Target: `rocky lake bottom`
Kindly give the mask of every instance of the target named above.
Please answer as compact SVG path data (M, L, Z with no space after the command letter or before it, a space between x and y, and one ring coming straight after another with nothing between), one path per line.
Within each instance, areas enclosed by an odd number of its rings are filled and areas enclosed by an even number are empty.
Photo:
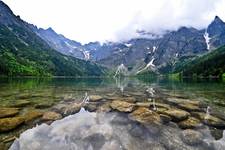
M225 149L225 83L221 81L171 81L163 78L155 79L148 79L124 78L110 79L106 78L100 79L29 79L6 79L0 79L0 150L4 150L8 149L15 150L59 150L63 149L68 150L148 150L221 150Z

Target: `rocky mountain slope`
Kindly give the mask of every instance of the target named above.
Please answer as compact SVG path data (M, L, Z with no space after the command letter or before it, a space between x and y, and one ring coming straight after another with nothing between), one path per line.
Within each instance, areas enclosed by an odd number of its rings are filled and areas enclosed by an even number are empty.
M85 61L64 55L56 51L52 48L41 38L35 33L29 24L21 20L19 16L15 16L8 6L0 0L0 75L17 76L40 76L45 75L52 76L50 75L61 76L99 76L104 73L103 69L97 65L88 61Z
M151 71L166 72L169 70L168 65L172 67L176 61L182 58L187 57L195 57L195 56L207 53L221 46L225 45L225 24L217 15L207 29L199 30L192 28L182 27L176 31L169 32L160 38L154 39L133 39L125 43L124 45L128 45L128 47L119 50L119 52L111 55L99 61L99 62L108 66L113 66L115 67L120 64L123 64L132 70L133 70L133 73L140 73L147 70Z
M160 36L154 36L154 38L146 38L132 39L128 41L119 43L111 42L101 44L98 42L93 42L83 45L79 43L74 41L74 49L66 48L67 44L65 44L68 39L62 38L59 34L57 40L51 36L49 36L49 32L56 33L51 29L43 30L39 29L38 35L40 36L49 43L48 41L52 41L50 44L56 49L64 54L65 54L83 59L88 59L111 68L116 68L122 64L127 67L131 74L137 74L148 71L152 71L161 73L168 72L173 67L174 63L180 59L194 57L203 54L207 53L225 44L225 24L217 15L214 20L209 25L206 29L199 30L194 28L182 27L175 31L167 31L166 35ZM66 47L64 49L55 47L53 43L59 43L59 38L64 40L60 43ZM88 53L88 57L85 56L84 52ZM71 53L66 52L64 50L71 51Z

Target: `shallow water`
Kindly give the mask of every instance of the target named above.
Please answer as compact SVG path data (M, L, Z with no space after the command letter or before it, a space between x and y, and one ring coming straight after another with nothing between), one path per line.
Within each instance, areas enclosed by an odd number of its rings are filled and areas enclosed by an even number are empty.
M203 120L201 120L201 127L192 129L201 135L199 143L190 143L183 136L185 130L180 128L177 121L172 120L168 123L152 124L140 122L139 120L131 119L129 116L131 112L123 112L106 107L114 100L122 99L131 103L145 103L150 104L149 110L158 112L161 108L159 104L166 104L173 108L177 108L176 103L169 99L177 99L182 101L195 101L202 102L201 113L207 114L215 116L221 120L225 120L225 83L218 81L173 81L161 78L154 79L150 78L139 79L133 78L123 78L111 79L105 78L99 79L95 78L89 79L88 78L82 79L22 79L0 79L0 107L3 108L13 107L20 108L18 116L26 116L31 111L39 111L43 113L47 111L52 111L60 104L69 105L74 103L81 104L85 96L97 95L103 97L104 101L96 103L90 102L83 106L86 110L82 109L79 113L69 114L72 116L62 115L66 118L50 123L44 124L40 117L19 126L13 130L5 132L0 132L0 149L2 142L5 147L9 147L12 143L15 137L20 138L13 142L11 149L32 149L50 149L88 149L92 150L103 149L182 149L225 149L224 143L223 132L224 127L212 126ZM185 110L192 116L192 110ZM37 125L38 126L30 130L26 130Z

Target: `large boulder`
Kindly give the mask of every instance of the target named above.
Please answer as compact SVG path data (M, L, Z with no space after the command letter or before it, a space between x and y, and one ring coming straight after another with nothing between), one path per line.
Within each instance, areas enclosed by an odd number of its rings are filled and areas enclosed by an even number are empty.
M161 112L171 117L173 119L171 120L177 122L180 121L187 119L190 115L191 114L183 110L174 108L175 109L170 109L163 112Z
M15 117L11 118L6 118L0 119L0 132L6 132L14 129L23 123L24 123L24 118L22 117Z
M135 108L135 104L123 101L115 100L110 104L110 105L112 109L117 110L121 112L132 112Z
M0 108L0 118L11 117L17 115L19 113L19 109L15 108Z

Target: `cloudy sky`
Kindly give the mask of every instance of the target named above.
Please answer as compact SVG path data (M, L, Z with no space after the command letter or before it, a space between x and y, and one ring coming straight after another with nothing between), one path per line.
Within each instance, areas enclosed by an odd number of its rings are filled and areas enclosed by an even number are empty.
M164 30L175 30L181 26L191 26L197 28L204 28L211 22L215 15L218 15L221 19L225 20L225 0L2 0L8 4L15 14L18 15L27 22L32 23L40 27L45 28L52 27L57 32L62 34L71 39L85 43L92 41L113 41L126 40L137 36L136 31L139 30L145 30L154 33L163 33Z

